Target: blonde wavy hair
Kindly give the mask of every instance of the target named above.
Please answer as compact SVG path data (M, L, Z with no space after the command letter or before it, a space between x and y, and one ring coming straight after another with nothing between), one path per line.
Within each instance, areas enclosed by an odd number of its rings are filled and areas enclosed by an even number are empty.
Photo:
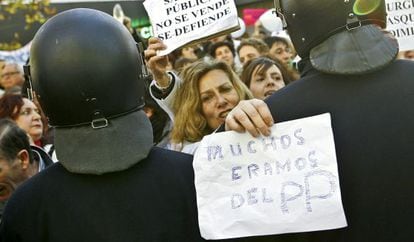
M210 134L213 130L208 126L207 121L202 112L202 107L201 96L199 92L199 82L204 75L213 70L223 70L228 76L239 97L240 100L244 100L253 98L251 92L239 78L235 72L225 62L211 61L198 61L184 68L180 75L183 81L182 85L178 91L173 103L173 110L175 114L174 125L171 134L171 142L178 144L184 141L193 142L199 142L205 135Z

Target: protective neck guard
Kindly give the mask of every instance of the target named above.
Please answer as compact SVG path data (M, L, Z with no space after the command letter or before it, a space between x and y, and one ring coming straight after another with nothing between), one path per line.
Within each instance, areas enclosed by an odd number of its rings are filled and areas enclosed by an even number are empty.
M357 74L362 74L372 72L382 68L392 62L397 56L399 49L397 40L390 34L382 30L375 25L366 25L353 29L344 31L333 35L310 51L310 60L313 67L322 72L334 74L344 74L348 75Z

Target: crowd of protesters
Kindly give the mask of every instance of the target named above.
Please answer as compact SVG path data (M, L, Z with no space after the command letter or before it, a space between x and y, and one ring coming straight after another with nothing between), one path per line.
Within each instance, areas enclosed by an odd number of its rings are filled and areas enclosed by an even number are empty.
M222 124L227 113L239 100L255 98L262 100L268 96L292 82L300 78L296 63L298 58L287 33L270 33L266 31L260 31L260 35L254 33L259 32L258 27L262 24L256 23L252 34L246 33L238 39L233 39L230 34L214 38L195 45L182 47L163 57L155 57L156 51L164 48L162 41L155 38L147 40L147 59L148 67L153 73L154 81L149 80L149 93L146 97L146 111L154 127L155 144L162 147L194 154L194 148L184 149L183 145L200 141L203 136L212 132ZM231 88L237 90L239 96L233 103L224 96L223 100L230 103L230 107L226 107L211 115L220 120L214 126L207 121L213 118L201 108L205 99L198 88L201 78L211 70L222 69L231 81ZM14 120L20 111L22 105L10 108L10 99L19 99L9 94L26 95L26 90L23 89L24 79L23 67L17 63L9 62L1 60L0 94L5 96L0 101L0 118L10 118ZM39 127L45 134L43 139L34 139L35 145L42 147L53 148L53 133L49 134L46 118L42 115L38 104L24 98L24 103L30 103L39 114ZM398 58L414 60L414 51L401 51ZM57 161L56 154L50 152ZM185 74L181 72L187 67ZM213 62L223 62L225 65ZM141 38L134 36L136 40Z
M194 45L182 47L163 57L156 57L156 51L166 48L160 39L152 37L146 41L146 57L147 65L152 74L153 80L147 79L148 90L145 111L153 124L154 144L161 147L193 154L203 136L214 132L224 121L226 116L239 101L253 98L262 100L292 82L300 78L296 62L298 57L287 33L271 33L259 30L260 20L258 20L252 34L246 33L238 39L233 39L230 34L217 37ZM48 153L46 159L58 160L53 145L53 130L49 130L49 125L36 100L27 99L27 91L24 86L24 78L23 67L17 63L0 60L0 119L11 119L28 134L30 144ZM414 51L400 51L398 58L403 59L414 60ZM135 33L134 39L142 41ZM131 28L124 23L131 33ZM254 34L260 31L260 35Z
M199 142L204 136L217 131L225 122L227 115L243 100L250 101L253 105L259 100L264 100L281 89L297 81L300 77L297 67L298 57L289 37L273 34L250 35L246 32L240 39L233 39L229 34L197 44L178 49L166 56L157 56L157 51L167 48L162 41L153 37L146 41L145 59L147 67L151 74L146 80L145 106L144 111L151 122L154 140L153 145L163 148L191 154L195 154ZM59 160L59 151L54 152L53 130L35 97L30 94L22 67L16 63L2 61L0 68L0 170L2 174L0 182L1 209L16 187L25 180ZM414 51L405 51L400 53L398 58L414 60ZM3 174L5 170L9 174Z

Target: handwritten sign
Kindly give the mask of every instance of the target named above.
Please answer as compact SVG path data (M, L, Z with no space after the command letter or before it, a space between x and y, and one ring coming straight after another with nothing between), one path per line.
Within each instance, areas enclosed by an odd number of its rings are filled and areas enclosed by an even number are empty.
M238 19L236 6L234 0L147 0L143 3L152 24L154 36L160 38L168 48L163 51L159 51L158 55L165 55L180 47L195 41L201 41L204 39L225 33L229 33L239 29Z
M397 39L399 43L400 51L410 50L414 50L414 0L386 0L387 18L387 28Z
M229 238L324 230L346 227L347 225L342 205L334 143L329 113L277 124L272 127L272 136L255 138L247 134L240 134L232 131L214 134L204 137L194 157L195 184L196 188L200 230L204 239L225 239Z

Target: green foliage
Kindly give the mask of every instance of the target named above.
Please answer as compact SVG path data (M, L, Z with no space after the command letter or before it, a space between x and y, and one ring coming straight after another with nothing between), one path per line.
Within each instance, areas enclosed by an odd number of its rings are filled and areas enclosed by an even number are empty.
M56 13L56 9L50 6L50 0L0 0L0 26L3 21L11 21L16 18L17 14L23 14L25 22L25 30L30 29L33 24L38 23L43 24L48 18ZM7 43L0 43L0 50L12 50L16 49L21 48L21 44L19 40L19 33L14 33L14 39Z

